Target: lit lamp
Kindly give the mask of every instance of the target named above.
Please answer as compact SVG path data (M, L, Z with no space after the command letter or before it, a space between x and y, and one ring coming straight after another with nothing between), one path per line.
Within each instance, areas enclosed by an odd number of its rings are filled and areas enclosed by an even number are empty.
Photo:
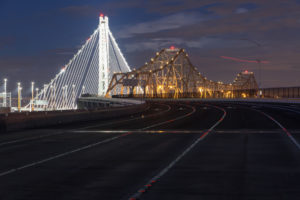
M18 98L18 110L20 113L21 109L21 91L22 87L21 89L21 84L19 81L17 84Z

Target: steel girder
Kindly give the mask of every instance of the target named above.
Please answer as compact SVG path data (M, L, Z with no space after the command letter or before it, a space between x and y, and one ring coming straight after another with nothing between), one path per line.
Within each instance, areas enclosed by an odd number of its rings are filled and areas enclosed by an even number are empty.
M258 87L253 72L243 72L239 73L233 83L227 84L210 80L203 76L191 62L187 54L184 49L178 49L164 49L156 53L155 57L150 59L150 61L138 69L125 73L115 73L110 82L106 95L108 97L114 95L122 95L141 96L151 98L159 97L164 98L193 97L200 97L204 98L209 97L223 97L232 98L237 96L236 91L257 91Z

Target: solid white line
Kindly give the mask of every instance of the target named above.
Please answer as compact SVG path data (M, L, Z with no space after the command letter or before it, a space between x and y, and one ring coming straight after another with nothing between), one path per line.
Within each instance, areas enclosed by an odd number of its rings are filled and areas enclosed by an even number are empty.
M67 131L62 131L64 132L59 132L52 134L41 135L27 138L20 139L8 141L6 142L0 143L0 146L3 146L8 144L12 144L20 142L33 140L35 139L39 139L52 136L63 134L63 133Z
M55 159L58 158L74 153L87 149L91 148L97 145L109 142L117 139L124 136L128 135L129 134L124 134L122 135L121 135L106 139L102 141L95 143L79 148L73 150L60 154L44 159L39 161L35 162L19 167L0 173L0 177L4 176L21 170L24 169L41 164Z
M297 141L292 135L285 127L272 117L266 113L259 110L253 109L260 113L264 115L270 119L278 125L286 134L292 142L296 145L299 150L300 150L300 145Z
M300 114L300 112L297 110L298 111L290 109L283 106L277 106L265 105L265 106L273 108L277 108L278 109L290 111L295 113Z
M73 132L77 130L81 130L95 127L99 127L109 125L121 123L128 121L137 120L142 118L140 117L135 117L137 118L132 118L124 120L119 121L115 121L102 124L92 126L88 126L76 129L66 130L64 130L60 132L52 134L49 134L37 136L26 138L14 140L4 142L0 143L0 147L5 145L17 143L26 141L30 141L32 140L44 138L54 136L60 135L69 132ZM168 109L164 111L159 113L155 113L150 115L145 116L144 118L153 117L151 116L159 115L165 112L167 112L172 108L168 105L165 106L168 106ZM151 107L149 107L145 110L147 110ZM162 104L160 105L164 105L166 104Z
M177 120L182 119L191 115L196 112L196 111L195 107L187 105L184 105L191 108L192 108L192 112L189 113L182 116L178 117L174 119L163 122L157 124L151 125L141 129L139 130L144 130L155 127L165 124L170 123Z
M90 144L83 147L79 148L60 154L54 156L38 161L19 167L8 170L4 172L0 173L0 177L28 168L34 166L59 158L84 150L97 146L97 145L109 142L125 136L132 134L131 132L128 132L121 135L106 139L105 140ZM162 123L158 123L157 126L158 126Z
M85 127L77 129L78 130L93 128L100 127L108 125L121 123L135 120L148 118L151 117L158 115L160 115L166 112L168 112L172 109L171 108L170 106L165 104L160 104L163 105L164 105L168 107L168 109L161 112L148 115L143 118L139 117L132 118L118 121L114 122L110 122L102 124L90 126Z
M198 133L204 131L202 130L191 130L193 131L185 130L86 130L88 131L83 130L81 131L72 131L75 133L123 133L127 132L136 133L155 133L170 133L174 134L179 133Z
M212 106L218 109L223 111L223 115L209 130L204 133L187 148L177 157L162 170L156 175L148 181L145 185L129 198L130 200L135 199L137 199L148 189L160 178L170 170L179 160L183 157L192 149L209 134L217 125L223 121L226 116L226 111L222 108L216 106Z

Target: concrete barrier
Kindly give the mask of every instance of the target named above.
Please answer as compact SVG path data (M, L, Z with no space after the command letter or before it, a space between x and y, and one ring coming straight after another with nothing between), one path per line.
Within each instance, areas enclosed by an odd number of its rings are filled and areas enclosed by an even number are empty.
M234 102L232 103L238 102L242 102L261 103L274 103L293 104L300 104L300 99L294 98L293 100L292 98L288 99L287 98L283 99L278 99L260 98L218 98L180 98L176 99L158 98L154 98L152 99L146 99L144 100L151 101L182 101L201 102Z
M61 111L35 112L10 113L2 114L0 116L0 132L7 132L19 130L35 128L48 127L57 125L62 124L67 124L79 122L97 120L106 119L110 119L115 117L126 116L141 112L147 108L146 102L142 104L120 107L105 108L100 110L83 110Z

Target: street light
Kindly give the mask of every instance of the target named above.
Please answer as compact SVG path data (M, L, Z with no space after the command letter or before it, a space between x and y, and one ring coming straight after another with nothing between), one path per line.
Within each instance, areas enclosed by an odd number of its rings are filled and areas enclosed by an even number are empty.
M3 101L3 107L6 107L7 105L7 101L6 103L7 98L6 100L7 96L7 80L5 77L4 82L4 86Z
M34 98L34 84L36 83L32 82L31 83L31 88L32 98L32 102Z
M73 104L73 109L75 109L75 102L76 98L75 93L75 84L73 84L72 87L72 96L73 100L72 98Z
M21 91L22 87L21 89L21 84L19 81L17 84L18 98L18 110L20 113L21 109Z
M49 104L50 104L52 110L54 107L54 92L53 85L50 85L50 100Z
M31 91L32 95L31 102L31 110L34 111L34 84L36 83L32 82L31 83Z

